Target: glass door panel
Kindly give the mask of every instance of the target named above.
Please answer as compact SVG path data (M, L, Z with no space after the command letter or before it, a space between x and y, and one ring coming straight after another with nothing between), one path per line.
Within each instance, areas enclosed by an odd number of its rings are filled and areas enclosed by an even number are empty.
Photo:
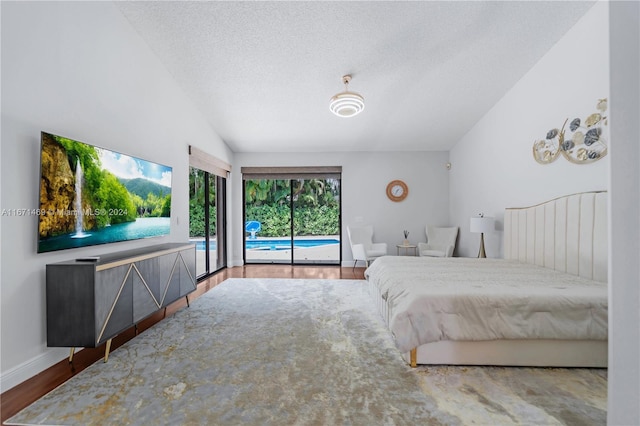
M215 271L217 268L217 243L216 239L217 223L217 211L216 206L217 202L216 191L216 181L215 176L209 175L207 183L209 187L208 196L206 201L208 207L207 211L208 217L207 219L208 229L207 237L208 241L208 260L209 270Z
M190 166L189 187L189 235L190 241L196 243L196 276L200 278L210 274L226 266L225 216L226 194L225 196L226 179Z
M215 176L216 189L215 204L215 228L213 231L215 242L215 254L210 261L215 267L216 271L226 266L226 234L224 231L226 228L225 211L226 213L226 178L219 176Z
M244 255L245 263L340 264L340 179L246 179L244 183L245 199L245 225Z
M196 276L201 276L207 273L207 263L206 259L207 255L205 236L205 218L204 214L205 198L205 172L196 168L190 167L189 184L189 240L196 244Z
M257 179L249 179L244 181L245 200L245 238L244 243L245 263L283 263L290 264L292 257L291 220L291 186L289 180Z
M292 181L293 191L294 248L293 253L293 264L340 264L340 179L298 179Z

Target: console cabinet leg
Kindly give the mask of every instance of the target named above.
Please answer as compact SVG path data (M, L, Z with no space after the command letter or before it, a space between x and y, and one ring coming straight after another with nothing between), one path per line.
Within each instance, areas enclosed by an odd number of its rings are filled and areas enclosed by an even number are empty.
M417 348L413 348L410 352L410 365L412 368L416 368L417 366Z
M69 362L70 363L72 363L74 354L75 352L75 347L73 347L70 349Z
M105 364L108 360L112 339L108 339L106 343L104 360Z

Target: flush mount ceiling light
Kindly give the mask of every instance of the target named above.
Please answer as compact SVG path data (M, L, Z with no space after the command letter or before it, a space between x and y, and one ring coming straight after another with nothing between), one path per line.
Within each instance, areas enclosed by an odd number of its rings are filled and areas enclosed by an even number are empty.
M330 99L330 110L336 115L340 117L351 117L360 113L364 108L364 99L360 94L348 91L348 85L351 80L351 75L345 75L342 79L345 86L345 91L337 94Z

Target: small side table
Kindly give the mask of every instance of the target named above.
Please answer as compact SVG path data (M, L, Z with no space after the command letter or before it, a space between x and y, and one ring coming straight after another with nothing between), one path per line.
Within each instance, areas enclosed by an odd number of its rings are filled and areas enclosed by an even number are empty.
M417 256L417 247L416 245L398 244L399 245L396 245L397 249L397 253L398 257L400 254L400 250L403 249L404 251L404 255L408 255L408 251L409 249L413 249L413 255L416 256Z

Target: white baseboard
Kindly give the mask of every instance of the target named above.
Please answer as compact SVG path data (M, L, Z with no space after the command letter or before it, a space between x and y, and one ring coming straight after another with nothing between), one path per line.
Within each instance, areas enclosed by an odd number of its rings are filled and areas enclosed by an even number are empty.
M244 262L242 258L232 258L231 260L227 265L229 268L237 266L244 266Z
M226 265L230 268L236 266L244 266L244 263L241 257L236 259L233 259ZM342 267L348 267L353 268L354 264L354 260L343 260L340 265ZM357 267L365 267L365 265L363 261L358 261Z
M63 359L69 357L69 349L63 348L51 348L45 352L12 368L7 371L0 374L0 392L4 392L27 380L57 363ZM77 347L76 351L82 349Z
M354 260L344 260L341 262L341 266L344 267L348 267L353 268L354 266ZM356 267L364 267L366 266L364 262L365 261L357 261Z

